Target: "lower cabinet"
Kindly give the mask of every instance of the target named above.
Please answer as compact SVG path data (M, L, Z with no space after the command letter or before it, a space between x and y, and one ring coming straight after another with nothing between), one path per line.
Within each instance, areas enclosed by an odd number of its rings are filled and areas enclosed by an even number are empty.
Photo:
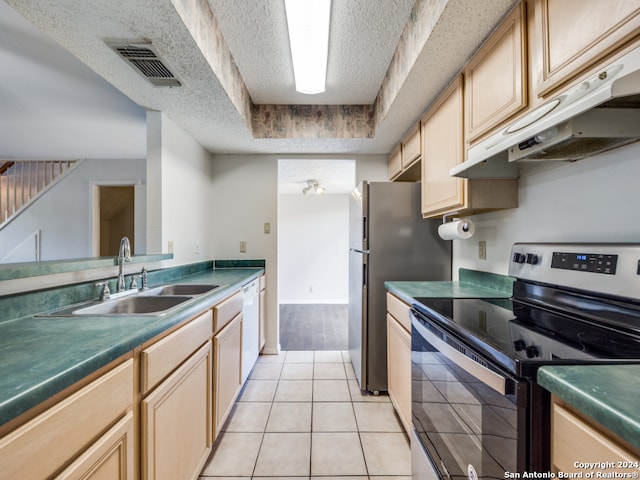
M0 439L0 477L8 479L25 479L34 480L56 478L72 479L85 478L111 480L132 479L134 470L132 424L133 380L133 361L129 359Z
M211 342L207 341L203 346L145 398L141 401L142 479L155 480L196 479L209 454L211 445L211 381L212 349Z
M242 341L242 314L239 314L219 332L213 337L214 359L214 414L213 419L214 441L218 435L232 408L242 386L241 371Z
M407 433L410 434L411 428L411 343L409 306L391 294L387 294L387 354L388 376L388 392L392 403Z
M55 479L58 480L134 480L133 447L134 441L134 421L133 412L129 413L97 441Z
M552 414L551 457L552 469L554 473L562 472L569 475L576 474L576 478L582 478L585 472L585 467L581 466L581 462L611 462L612 467L601 470L604 474L614 475L614 472L623 476L613 477L604 476L599 478L620 478L638 471L637 466L640 462L640 451L630 446L625 446L615 435L599 424L576 411L570 406L565 404L553 395Z

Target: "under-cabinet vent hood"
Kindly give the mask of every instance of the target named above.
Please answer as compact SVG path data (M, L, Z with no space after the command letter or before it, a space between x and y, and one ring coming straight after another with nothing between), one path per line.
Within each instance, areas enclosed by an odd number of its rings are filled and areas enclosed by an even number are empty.
M592 76L525 115L513 123L470 148L467 153L467 160L450 171L450 175L471 178L514 178L518 176L518 161L574 161L640 140L640 48L630 52Z
M114 43L109 45L114 51L139 73L155 86L174 87L181 86L181 82L172 73L150 44L146 43L136 43L118 44Z

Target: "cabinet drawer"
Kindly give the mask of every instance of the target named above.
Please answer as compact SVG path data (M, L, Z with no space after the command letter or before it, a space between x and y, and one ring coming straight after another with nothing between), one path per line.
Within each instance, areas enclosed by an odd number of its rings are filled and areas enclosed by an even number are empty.
M213 329L214 333L219 331L237 315L242 311L243 304L242 293L243 292L239 291L238 292L215 306L213 309L214 320L213 318Z
M11 433L0 440L0 470L2 478L35 480L49 478L57 471L84 449L97 437L118 419L133 403L133 360L128 360Z
M197 349L212 336L212 311L207 311L195 319L171 334L141 352L141 393L145 394L176 368Z
M398 298L394 295L388 292L387 295L387 309L388 313L394 317L400 324L403 328L409 332L411 331L410 306Z
M577 461L608 462L628 461L635 462L640 461L640 457L636 455L614 442L612 438L562 406L555 403L553 404L552 421L553 428L552 437L552 463L555 470L565 472L584 472L573 464Z

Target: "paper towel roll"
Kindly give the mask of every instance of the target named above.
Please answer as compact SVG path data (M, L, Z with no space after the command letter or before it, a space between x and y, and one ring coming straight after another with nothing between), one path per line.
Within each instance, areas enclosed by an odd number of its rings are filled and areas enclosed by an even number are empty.
M471 220L467 219L461 219L454 221L445 223L439 226L438 231L439 236L444 240L467 239L471 237L475 231L475 227Z

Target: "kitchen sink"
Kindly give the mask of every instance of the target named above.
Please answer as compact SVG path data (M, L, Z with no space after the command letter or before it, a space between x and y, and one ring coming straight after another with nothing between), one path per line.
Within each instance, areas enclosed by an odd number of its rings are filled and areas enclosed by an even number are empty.
M171 284L153 288L140 294L140 296L157 296L194 295L200 295L220 287L219 285L203 284Z
M108 301L77 309L72 311L72 315L125 315L148 314L160 314L192 298L191 296L164 296L138 295L120 299Z
M129 290L124 292L113 294L110 300L104 301L92 301L70 306L46 313L35 315L37 317L99 316L138 315L161 315L173 308L195 297L226 285L202 284L170 284L160 286L144 291Z

